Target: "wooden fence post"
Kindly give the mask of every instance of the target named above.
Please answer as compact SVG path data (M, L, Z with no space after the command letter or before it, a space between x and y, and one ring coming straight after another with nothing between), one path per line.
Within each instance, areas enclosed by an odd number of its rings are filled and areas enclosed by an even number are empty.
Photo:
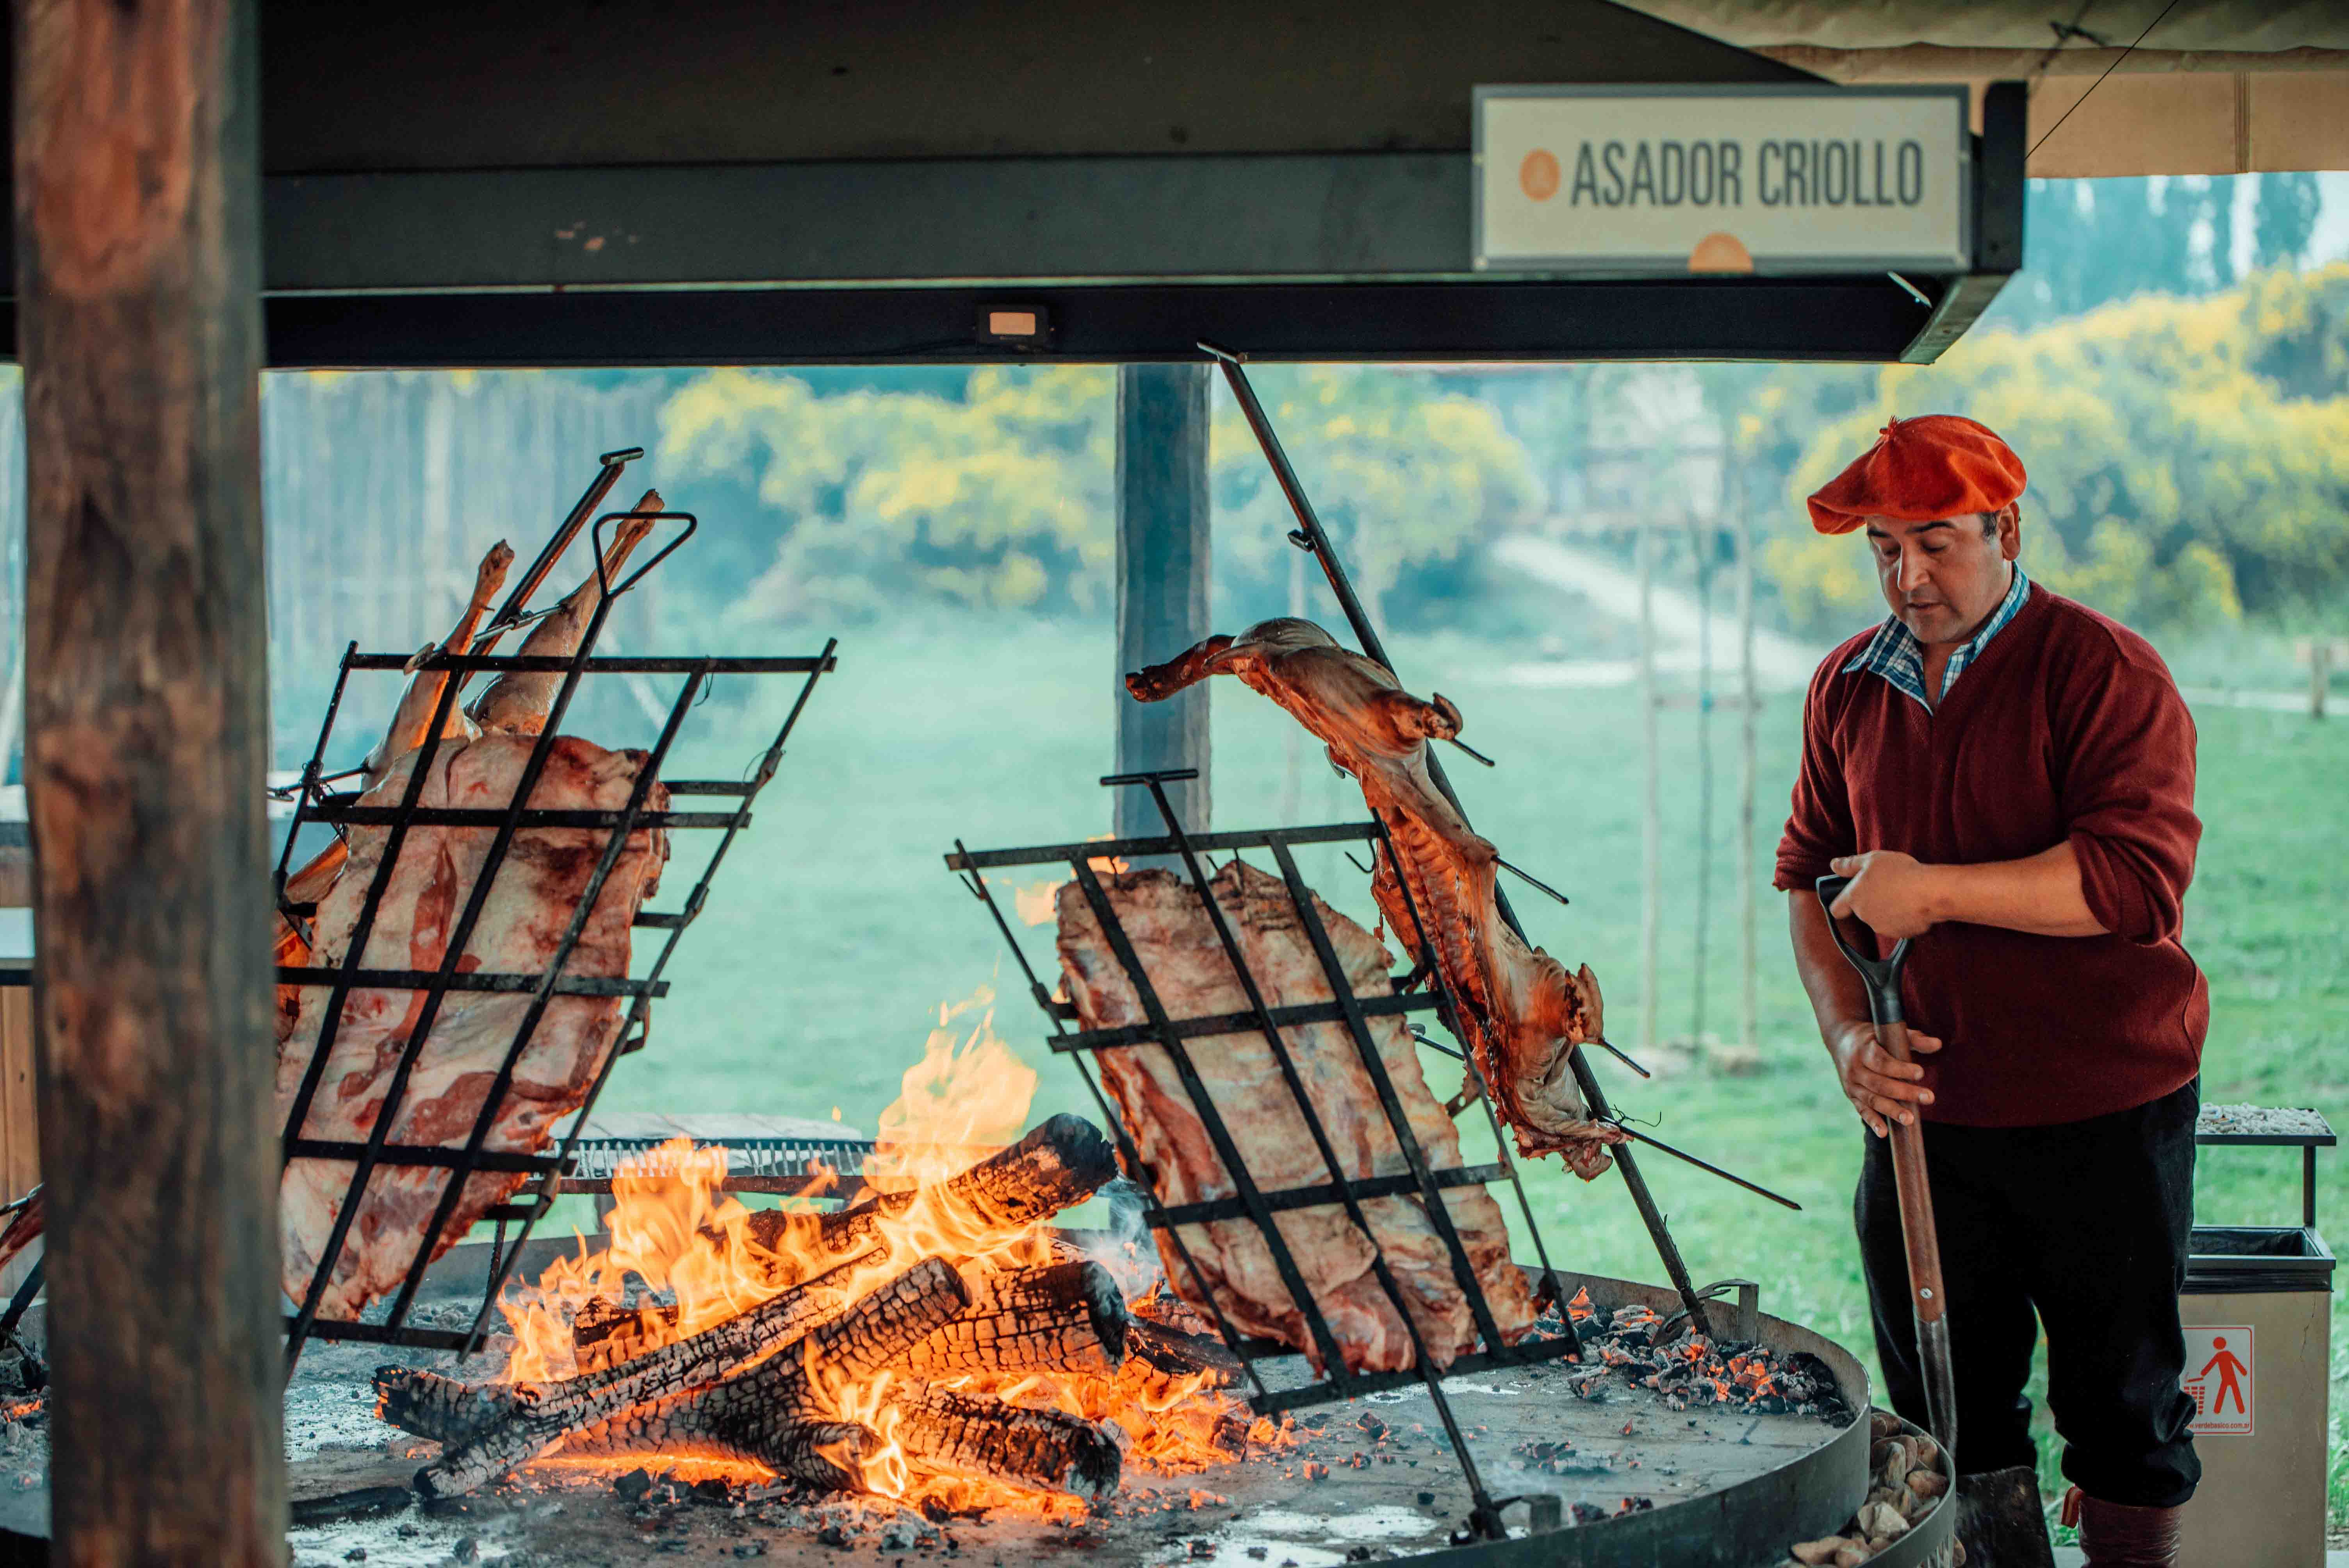
M2319 636L2296 639L2295 649L2298 657L2310 668L2309 715L2313 719L2324 719L2331 676L2335 660L2349 654L2349 642Z
M14 7L16 288L26 403L28 508L26 772L35 856L36 1009L47 1228L53 1554L62 1563L278 1565L286 1554L267 883L264 591L259 473L258 77L254 0L20 0Z

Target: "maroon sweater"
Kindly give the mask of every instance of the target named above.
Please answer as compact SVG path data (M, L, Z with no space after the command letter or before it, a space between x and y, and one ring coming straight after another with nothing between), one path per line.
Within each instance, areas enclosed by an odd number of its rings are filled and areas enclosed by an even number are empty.
M1843 672L1874 629L1835 649L1816 674L1806 696L1803 763L1776 861L1776 887L1808 891L1835 857L1877 848L1903 851L1930 864L2021 860L2068 839L2076 851L2087 906L2111 934L2082 939L2041 936L1966 923L1940 923L1914 944L1904 971L1904 1008L1911 1026L1945 1042L1940 1055L1924 1058L1933 1120L1977 1126L2045 1126L2130 1109L2175 1090L2196 1076L2209 1016L2208 986L2180 942L2182 899L2190 880L2201 826L2193 810L2196 730L2166 666L2144 638L2034 583L2025 603L1930 711L1875 672Z

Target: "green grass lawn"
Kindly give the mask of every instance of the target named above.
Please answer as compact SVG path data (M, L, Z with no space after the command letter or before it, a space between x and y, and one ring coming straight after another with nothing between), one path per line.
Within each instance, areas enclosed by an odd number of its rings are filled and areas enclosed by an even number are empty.
M776 780L671 971L676 992L656 1013L652 1047L616 1073L605 1103L611 1108L840 1115L869 1131L943 1003L995 985L999 1026L1042 1073L1035 1112L1092 1109L1071 1066L1041 1048L1045 1032L983 913L939 861L958 836L976 849L1053 841L1107 830L1114 691L1107 629L961 619L843 639L841 671L820 687ZM2188 906L2188 940L2213 990L2204 1099L2313 1106L2340 1123L2349 1113L2349 903L2340 852L2349 839L2349 725L2238 709L2201 715L2202 861ZM1803 1202L1795 1215L1659 1156L1643 1161L1696 1279L1757 1278L1764 1310L1808 1324L1873 1361L1847 1212L1862 1137L1827 1068L1788 959L1782 894L1761 892L1760 1065L1745 1076L1723 1076L1699 1053L1647 1084L1599 1056L1597 1060L1620 1110ZM1513 859L1572 894L1571 908L1517 892L1532 936L1570 964L1588 960L1607 983L1610 1034L1627 1043L1638 1031L1641 765L1636 697L1628 691L1525 690L1491 678L1505 656L1466 637L1403 638L1393 650L1411 686L1455 699L1473 741L1501 766L1452 768L1475 823ZM1695 718L1686 710L1666 714L1664 1033L1691 1032L1699 797ZM1632 1206L1612 1178L1587 1186L1544 1165L1527 1181L1554 1261L1615 1275L1661 1278ZM1216 683L1216 825L1274 824L1291 748L1288 718L1235 682ZM1708 1033L1735 1034L1734 715L1716 716ZM2298 1216L2297 1161L2282 1150L2206 1158L2198 1181L2198 1216L2209 1222L2288 1222ZM669 774L740 773L789 694L729 680ZM1787 694L1764 707L1755 864L1766 870L1796 755L1799 697ZM1298 819L1360 820L1361 797L1306 748ZM1367 918L1366 881L1327 851L1306 864L1325 897ZM697 862L684 837L663 907L674 907ZM819 645L818 630L761 640L763 652ZM1032 960L1048 966L1049 933L1024 932ZM2334 1380L2349 1369L2335 1313ZM2335 1426L2335 1501L2348 1464Z

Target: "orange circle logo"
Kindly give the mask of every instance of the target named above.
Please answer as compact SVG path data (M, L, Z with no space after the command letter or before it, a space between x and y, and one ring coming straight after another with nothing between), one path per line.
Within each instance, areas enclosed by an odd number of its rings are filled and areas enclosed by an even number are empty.
M1519 175L1520 185L1526 195L1535 201L1546 201L1554 196L1560 184L1561 173L1558 160L1547 150L1536 149L1526 156L1521 164Z

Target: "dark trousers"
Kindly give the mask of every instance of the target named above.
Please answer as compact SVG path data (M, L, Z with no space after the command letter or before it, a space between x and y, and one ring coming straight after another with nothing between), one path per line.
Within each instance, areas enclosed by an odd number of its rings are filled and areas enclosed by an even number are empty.
M2178 1385L2184 1354L2178 1304L2189 1243L2199 1082L2121 1113L2054 1126L1992 1129L1922 1123L1945 1284L1956 1389L1959 1470L1971 1474L2035 1462L2024 1388L2041 1323L2049 1343L2048 1401L2064 1446L2063 1474L2094 1498L2145 1508L2177 1506L2191 1498L2201 1471L2189 1432L2194 1407ZM1927 1417L1889 1143L1869 1137L1854 1212L1890 1406L1921 1426Z

